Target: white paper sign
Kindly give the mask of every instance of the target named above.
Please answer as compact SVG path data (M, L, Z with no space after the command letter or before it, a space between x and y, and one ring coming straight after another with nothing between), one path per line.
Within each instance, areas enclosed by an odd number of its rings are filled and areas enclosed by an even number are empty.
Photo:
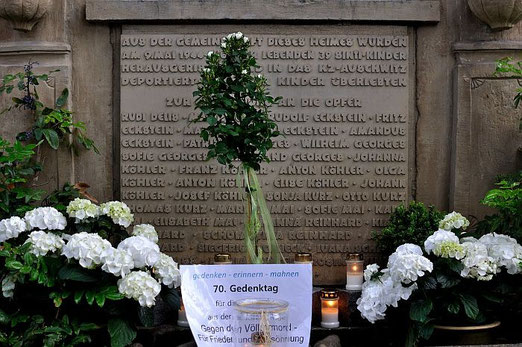
M281 347L308 346L310 337L312 302L312 266L308 264L268 264L264 265L181 265L182 283L182 296L189 324L198 347L232 346Z

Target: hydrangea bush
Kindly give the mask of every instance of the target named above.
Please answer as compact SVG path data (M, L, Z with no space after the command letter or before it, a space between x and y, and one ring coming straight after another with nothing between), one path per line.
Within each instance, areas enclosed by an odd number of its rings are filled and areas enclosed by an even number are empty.
M419 338L429 339L433 331L433 324L438 321L446 323L471 321L477 324L488 320L489 307L502 301L502 288L496 281L502 274L517 275L522 272L522 246L514 239L506 235L490 233L477 238L470 236L464 231L469 225L469 221L459 213L453 212L444 217L439 224L439 229L426 238L422 248L418 245L407 243L400 246L389 256L386 268L382 269L376 264L371 264L366 267L364 274L365 282L362 289L362 296L357 300L358 309L363 317L372 323L385 318L388 307L398 307L401 300L401 305L409 306L410 331L406 345L415 345Z
M179 299L176 287L180 286L180 274L177 263L169 256L160 252L157 233L152 225L144 224L135 226L129 236L126 230L134 220L129 208L123 202L113 201L98 205L86 199L76 198L64 209L66 215L52 207L40 207L26 212L24 218L12 217L0 221L0 260L2 267L0 274L2 293L0 316L13 322L8 330L0 330L0 344L45 345L50 335L25 337L20 341L16 331L18 322L21 329L29 329L22 323L28 323L33 327L59 326L65 329L57 339L61 344L70 345L89 342L105 345L109 338L112 346L128 345L136 336L135 324L150 325L151 314L145 314L143 310L150 310L160 296L173 311L178 309ZM34 303L33 308L20 309L26 301L38 299L43 301ZM52 304L48 318L44 312L48 302ZM100 334L101 327L108 327L108 333Z

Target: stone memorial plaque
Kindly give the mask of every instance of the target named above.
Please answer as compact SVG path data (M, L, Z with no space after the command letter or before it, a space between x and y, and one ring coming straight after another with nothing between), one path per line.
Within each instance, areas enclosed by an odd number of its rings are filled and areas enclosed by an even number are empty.
M195 113L193 94L208 51L217 51L222 37L231 32L242 30L250 39L262 73L269 79L271 95L284 97L271 114L284 135L274 141L275 147L270 153L271 163L263 165L260 177L282 251L290 263L297 252L313 253L317 284L342 284L345 280L345 257L350 252L364 253L367 263L378 255L370 238L371 231L382 227L393 207L410 199L411 142L413 80L411 76L410 39L406 27L387 27L341 26L337 27L301 26L231 27L202 25L197 27L136 26L124 28L121 38L120 190L122 198L136 214L136 223L152 223L159 232L161 249L182 264L211 263L215 253L231 253L235 262L246 262L243 240L243 210L242 193L236 182L236 172L213 161L206 161L206 144L199 136L200 125L188 123Z

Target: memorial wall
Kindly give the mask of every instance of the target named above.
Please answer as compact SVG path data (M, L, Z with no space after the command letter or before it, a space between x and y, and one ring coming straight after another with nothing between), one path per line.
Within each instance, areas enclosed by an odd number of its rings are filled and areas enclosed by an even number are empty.
M305 251L314 255L317 284L344 283L344 259L348 252L363 252L367 263L378 257L369 235L383 226L394 206L414 199L444 210L480 218L491 212L478 201L492 187L496 174L513 172L522 166L522 133L518 129L520 110L513 109L511 93L521 82L492 75L496 60L508 56L522 61L521 22L506 31L495 31L474 16L466 1L433 0L381 1L222 0L218 1L164 0L56 0L48 4L47 12L29 32L14 31L8 21L0 19L0 72L20 71L29 60L39 62L38 73L60 69L59 78L46 91L47 97L67 86L70 90L69 106L74 112L74 119L85 123L101 154L82 152L77 156L65 151L45 156L49 177L42 177L42 187L58 189L66 182L84 182L90 184L89 192L100 201L122 199L136 212L137 222L152 223L159 229L161 249L182 263L210 263L217 252L230 252L236 262L244 262L241 187L236 187L236 173L212 161L205 161L206 145L197 135L202 124L188 123L195 113L193 93L208 50L217 50L221 36L240 30L251 38L261 73L269 79L271 94L284 98L271 114L284 135L276 140L270 163L263 166L260 178L283 252L290 262L296 252ZM0 130L1 135L8 135L18 124L14 121Z
M324 27L304 31L297 28L258 28L242 28L250 40L260 67L256 72L265 75L269 81L271 95L283 97L271 114L283 135L274 140L274 149L269 152L271 162L262 167L260 178L283 254L290 262L296 252L313 253L320 283L343 282L346 254L355 252L363 253L369 261L377 255L370 234L384 225L394 207L410 199L410 96L413 81L410 74L410 40L405 27L360 27L342 31ZM211 263L215 253L231 253L235 262L246 263L243 236L244 206L235 168L230 169L206 158L208 144L198 136L203 124L188 123L195 114L193 93L208 51L218 50L223 35L241 28L207 27L199 30L149 26L124 28L120 43L121 100L120 109L120 179L121 197L136 214L136 222L154 224L159 232L161 249L182 263Z

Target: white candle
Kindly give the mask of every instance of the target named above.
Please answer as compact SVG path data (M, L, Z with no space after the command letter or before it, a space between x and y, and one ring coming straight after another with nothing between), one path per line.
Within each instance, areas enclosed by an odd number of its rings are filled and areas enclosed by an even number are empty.
M364 262L363 264L362 256L358 254L349 254L346 263L347 264L346 269L346 289L353 291L358 291L362 290L363 278L363 268Z
M362 289L363 279L363 274L361 273L347 273L347 277L346 288L348 290L360 290Z
M187 327L189 326L186 314L186 312L183 307L178 311L178 318L177 325L183 327Z
M322 308L321 317L322 315L321 325L322 327L331 328L335 328L339 327L338 314L338 308L336 307L324 307Z

